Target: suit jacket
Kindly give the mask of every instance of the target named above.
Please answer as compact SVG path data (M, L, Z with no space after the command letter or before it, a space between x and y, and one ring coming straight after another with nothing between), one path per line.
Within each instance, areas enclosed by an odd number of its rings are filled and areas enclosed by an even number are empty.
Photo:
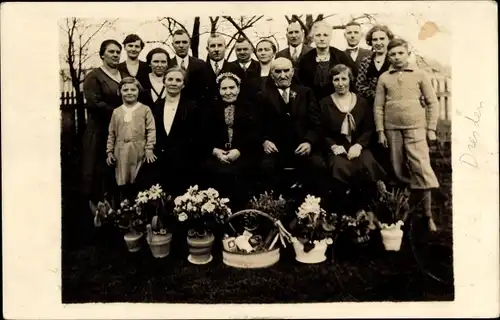
M217 102L210 108L203 108L203 124L202 128L204 144L203 151L205 157L210 157L212 153L213 148L218 148L226 150L231 149L238 149L243 157L251 156L259 146L257 125L255 108L246 101L239 99L234 103L235 109L233 128L233 135L230 147L226 145L229 141L227 127L225 120L225 108L226 104L222 101Z
M261 67L259 62L252 59L250 65L245 71L238 62L237 60L230 62L239 67L240 71L244 76L242 80L242 86L246 92L250 95L250 98L255 98L256 94L262 89L262 79L260 75L261 73Z
M183 90L183 93L188 96L192 99L196 101L199 105L203 105L208 98L209 81L208 80L209 75L209 71L206 67L206 63L202 60L194 57L189 56L189 61L187 70L187 77L185 82L185 86ZM177 66L177 60L175 56L170 59L169 68Z
M362 48L358 48L358 54L355 61L353 60L351 56L346 49L344 52L348 57L350 60L350 61L354 63L356 67L356 73L358 73L360 66L361 63L364 58L367 57L371 56L372 52L371 50L366 49Z
M146 82L148 78L148 76L151 71L150 67L146 62L140 61L139 62L139 66L137 74L135 78L139 81L142 86L144 87ZM125 60L124 62L118 64L117 69L121 72L124 77L129 77L131 76L126 64Z
M207 85L207 99L205 99L205 103L211 104L215 101L220 100L218 86L216 82L217 75L215 73L210 62L210 61L205 62L205 66L207 69L207 79L206 77ZM223 64L219 74L227 72L230 72L238 76L243 81L245 75L241 67L235 63L224 60ZM240 94L245 94L244 90L240 90Z
M294 67L298 68L300 59L308 52L313 48L309 46L304 44L302 47L302 50L299 55L299 59L294 63ZM287 46L286 48L280 51L276 54L276 58L281 57L283 57L293 61L291 56L289 47Z
M164 126L164 107L165 99L159 99L151 108L155 120L156 130L156 138L155 153L159 157L164 156L170 158L175 158L179 161L188 161L195 157L196 150L198 150L200 145L199 134L199 116L196 103L189 97L182 92L179 103L170 132L167 136Z
M312 89L317 100L319 100L326 96L327 96L334 92L333 84L330 82L325 86L321 86L315 85L315 73L316 75L318 65L316 61L317 53L316 49L312 49L301 58L299 64L299 79L301 84ZM330 69L339 64L343 64L349 67L353 70L354 77L355 79L357 74L355 65L349 57L342 51L334 47L329 47L330 54L329 69Z
M269 81L264 91L260 92L261 103L259 103L260 110L259 115L260 139L261 143L267 140L271 141L277 145L278 149L282 146L295 147L304 142L308 142L312 145L316 145L318 138L317 129L319 126L319 111L317 102L311 89L294 83L290 86L289 103L285 103L275 84Z

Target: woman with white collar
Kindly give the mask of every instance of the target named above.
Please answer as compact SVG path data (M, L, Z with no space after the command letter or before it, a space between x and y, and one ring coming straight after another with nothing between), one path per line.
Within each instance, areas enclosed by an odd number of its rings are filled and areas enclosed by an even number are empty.
M335 92L319 101L321 112L321 131L323 135L323 152L322 156L315 155L314 164L328 168L330 181L326 182L325 186L333 186L334 211L339 213L352 214L359 209L366 209L371 199L370 190L376 191L376 180L384 180L386 173L374 158L368 147L372 135L374 131L374 120L372 108L367 106L366 100L351 91L354 79L351 69L340 63L331 69L330 74ZM363 192L357 200L358 208L347 207L345 201L347 191L356 191L361 188Z
M151 107L156 126L156 143L154 152L157 157L157 161L151 164L146 164L142 179L150 184L160 183L166 191L172 194L179 194L189 187L196 174L199 145L198 141L199 121L197 106L193 99L184 93L186 71L176 66L165 71L163 77L164 95L156 100Z

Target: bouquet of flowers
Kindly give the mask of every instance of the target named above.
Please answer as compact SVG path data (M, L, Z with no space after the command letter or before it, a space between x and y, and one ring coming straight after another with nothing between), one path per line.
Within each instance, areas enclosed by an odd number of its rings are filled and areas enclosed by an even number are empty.
M96 227L100 227L104 224L108 224L116 226L123 230L128 230L129 233L136 234L143 230L146 217L142 213L141 208L136 204L133 205L126 199L120 203L119 209L114 209L108 200L101 201L95 206L91 201L90 204L91 209L94 213L94 224Z
M339 227L339 232L344 235L355 243L364 243L370 240L370 231L377 229L375 223L375 218L372 212L367 212L363 210L360 210L355 217L345 215L340 218Z
M304 202L300 206L296 212L296 222L293 229L299 239L304 239L304 251L307 252L313 249L315 245L314 241L318 241L327 239L327 244L332 244L333 242L332 237L338 222L338 216L334 213L328 213L323 209L321 208L320 203L321 199L310 195L307 195Z
M378 200L373 203L373 211L376 216L378 226L382 229L400 228L405 223L408 216L411 211L409 203L410 193L407 189L396 189L391 192L388 191L385 185L382 181L377 181ZM384 221L381 224L380 221Z
M228 208L229 199L225 198L220 198L217 190L210 188L203 190L199 190L198 185L190 187L185 194L179 196L174 199L174 204L173 215L182 223L188 224L190 228L188 236L204 236L208 231L212 231L216 226L224 224L231 213L229 206Z
M165 193L160 185L156 184L149 189L138 193L138 194L135 200L137 208L141 211L145 212L148 219L151 223L152 229L154 234L166 234L167 232L168 208L167 208L171 203L171 196Z

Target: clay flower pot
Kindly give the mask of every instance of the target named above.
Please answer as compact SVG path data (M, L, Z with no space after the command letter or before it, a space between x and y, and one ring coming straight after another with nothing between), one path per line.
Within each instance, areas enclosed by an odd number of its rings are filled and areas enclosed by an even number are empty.
M326 252L328 245L332 244L332 239L328 238L320 240L315 240L313 249L307 252L304 251L304 244L295 237L290 238L296 254L296 260L302 263L312 264L324 262L326 259Z
M165 231L164 233L154 234L152 231L151 225L147 225L147 241L149 245L153 257L158 258L162 258L168 256L171 248L172 234Z
M124 239L128 248L129 252L137 252L140 250L141 246L141 241L143 234L142 232L136 233L129 232L124 235Z
M188 233L187 242L189 246L189 252L188 261L194 264L200 265L209 263L213 258L211 251L214 240L214 234L205 232L203 233L197 233L190 230Z

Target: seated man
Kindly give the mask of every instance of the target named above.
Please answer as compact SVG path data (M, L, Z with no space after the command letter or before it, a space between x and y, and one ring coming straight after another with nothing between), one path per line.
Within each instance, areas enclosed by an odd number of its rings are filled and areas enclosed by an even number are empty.
M317 103L311 90L292 82L294 71L292 62L285 58L278 58L272 61L270 75L273 81L269 81L261 93L259 106L260 140L264 153L260 164L263 175L261 180L265 189L274 190L279 188L283 179L284 168L296 168L299 178L303 182L308 192L316 193L315 186L315 173L311 172L310 159L311 151L317 140L317 134L316 129L319 125L319 111Z

